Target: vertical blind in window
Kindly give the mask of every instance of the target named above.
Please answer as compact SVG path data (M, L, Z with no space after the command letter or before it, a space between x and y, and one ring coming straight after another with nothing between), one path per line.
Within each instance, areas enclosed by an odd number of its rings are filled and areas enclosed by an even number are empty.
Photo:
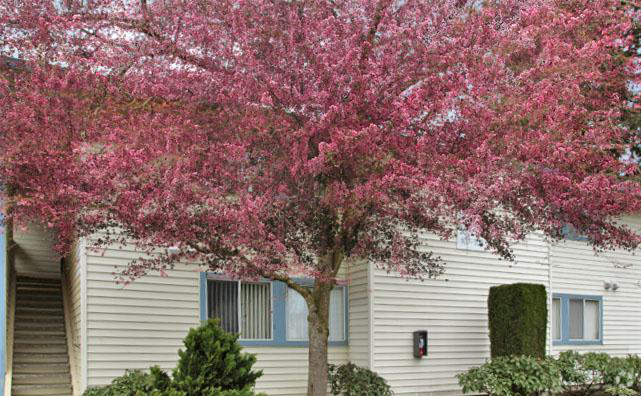
M304 299L299 293L292 289L288 289L287 298L287 339L291 341L308 341L308 323L307 321L308 311L306 303ZM336 287L331 291L330 298L329 321L329 341L345 341L345 301L344 297L345 287Z
M238 281L224 281L216 280L208 282L208 310L210 318L219 318L221 326L225 331L233 333L238 333Z
M242 339L270 339L272 334L271 311L271 287L269 283L241 283L237 281L208 280L208 310L210 318L219 318L223 329L228 332L239 333Z
M269 283L241 283L241 335L243 339L267 339L271 338L271 288Z

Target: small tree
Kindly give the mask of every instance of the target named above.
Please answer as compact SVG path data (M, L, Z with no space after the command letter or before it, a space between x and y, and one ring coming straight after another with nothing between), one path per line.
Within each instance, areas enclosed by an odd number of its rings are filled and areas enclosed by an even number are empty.
M618 215L641 210L641 188L626 178L639 169L616 155L629 147L630 131L620 126L621 91L639 76L632 59L618 56L627 43L630 14L616 0L507 0L482 2L454 0L418 1L364 0L305 1L221 0L182 1L36 0L0 7L0 51L24 57L23 71L0 83L0 109L3 119L0 141L0 179L6 189L7 217L19 223L39 219L58 231L61 252L78 236L118 228L121 234L109 234L101 243L135 239L141 249L154 253L158 247L179 247L179 252L132 263L122 275L124 281L167 268L179 260L198 260L212 270L247 279L262 277L283 282L304 296L309 312L309 396L326 395L330 294L344 260L359 257L403 276L428 277L442 273L442 262L421 245L423 231L448 239L462 226L485 240L490 250L512 260L511 243L539 229L552 239L561 238L563 226L569 223L599 248L636 248L640 236L615 222ZM314 277L311 290L298 284L293 276Z
M544 285L517 283L508 285L495 286L490 288L488 300L489 334L491 345L491 357L508 356L529 356L537 358L545 357L547 325L547 294Z
M257 379L262 375L262 371L253 371L252 367L256 361L256 356L241 352L241 347L237 341L238 335L225 332L219 325L218 320L210 319L207 323L199 327L191 329L183 341L185 349L179 351L179 358L177 366L173 373L172 388L184 392L185 396L195 396L208 395L216 390L239 390L253 388Z

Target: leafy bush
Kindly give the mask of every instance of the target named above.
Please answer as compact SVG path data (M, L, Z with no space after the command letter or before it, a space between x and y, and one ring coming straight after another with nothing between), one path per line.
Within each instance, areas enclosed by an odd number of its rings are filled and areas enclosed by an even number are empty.
M521 283L491 287L488 299L488 315L492 357L507 356L518 356L523 355L543 358L545 354L547 327L547 300L545 287L542 285Z
M559 392L563 395L572 396L593 396L597 395L626 396L638 395L639 384L641 380L641 358L632 354L626 358L612 357L604 353L590 353L580 354L571 350L560 354L557 359L538 360L531 357L501 357L493 359L481 367L471 369L466 373L458 375L459 382L463 388L464 393L474 392L500 396L525 395L534 395L543 392L552 393Z
M637 355L630 355L626 358L628 366L627 366L631 382L629 387L637 392L641 393L641 358Z
M156 392L163 392L168 388L169 382L169 377L159 367L155 366L150 369L150 373L146 373L139 370L126 371L124 375L114 379L110 385L86 389L82 396L147 396Z
M331 388L331 394L339 396L368 396L372 395L381 396L392 396L393 394L389 386L384 379L374 372L365 368L359 367L352 363L348 363L340 366L329 365L329 380Z
M610 394L625 395L634 381L632 370L633 364L632 358L624 359L610 356L604 353L587 353L582 355L572 351L560 353L557 363L561 372L564 390L568 393L589 396L606 392Z
M218 320L212 319L205 324L197 328L191 329L184 340L185 350L179 351L179 360L176 368L173 373L172 389L184 392L186 396L214 395L216 391L251 389L255 384L256 380L262 375L262 371L252 371L252 367L256 360L255 356L241 352L241 348L237 341L238 335L225 332L218 324Z
M464 393L484 393L493 396L508 396L517 395L524 396L539 395L543 393L553 393L561 390L561 378L558 366L553 359L538 360L528 356L510 356L508 357L499 357L492 360L480 367L472 369L457 376Z

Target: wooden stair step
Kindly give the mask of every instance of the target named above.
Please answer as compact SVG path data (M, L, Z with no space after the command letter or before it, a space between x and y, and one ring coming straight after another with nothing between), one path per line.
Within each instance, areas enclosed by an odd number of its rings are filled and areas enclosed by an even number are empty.
M68 358L67 353L62 354L60 353L56 354L38 353L27 353L15 352L13 360L14 364L29 364L33 363L54 364L68 364Z
M32 363L22 363L13 365L13 374L32 374L55 373L60 373L65 374L69 373L70 369L69 364L65 363L39 363L36 362Z
M63 385L71 383L71 378L68 372L64 374L56 373L32 374L18 374L14 373L12 383L16 385Z
M70 384L62 384L58 385L12 385L12 396L72 396L72 388Z

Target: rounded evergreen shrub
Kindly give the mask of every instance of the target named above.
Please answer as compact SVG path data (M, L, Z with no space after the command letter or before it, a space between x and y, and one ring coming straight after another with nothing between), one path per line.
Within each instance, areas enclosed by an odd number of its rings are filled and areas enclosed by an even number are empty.
M393 394L389 386L384 379L374 372L365 368L359 367L352 363L348 363L340 366L329 365L329 380L332 394L338 396L369 396L373 395L380 396L392 396Z
M254 386L257 379L262 375L262 371L253 371L252 367L256 360L254 355L241 352L241 347L237 341L238 335L225 332L219 325L217 319L211 319L200 327L191 329L183 341L185 349L179 351L179 360L176 368L173 373L172 389L183 392L187 396L218 395L216 392L231 390L236 390L244 392Z

